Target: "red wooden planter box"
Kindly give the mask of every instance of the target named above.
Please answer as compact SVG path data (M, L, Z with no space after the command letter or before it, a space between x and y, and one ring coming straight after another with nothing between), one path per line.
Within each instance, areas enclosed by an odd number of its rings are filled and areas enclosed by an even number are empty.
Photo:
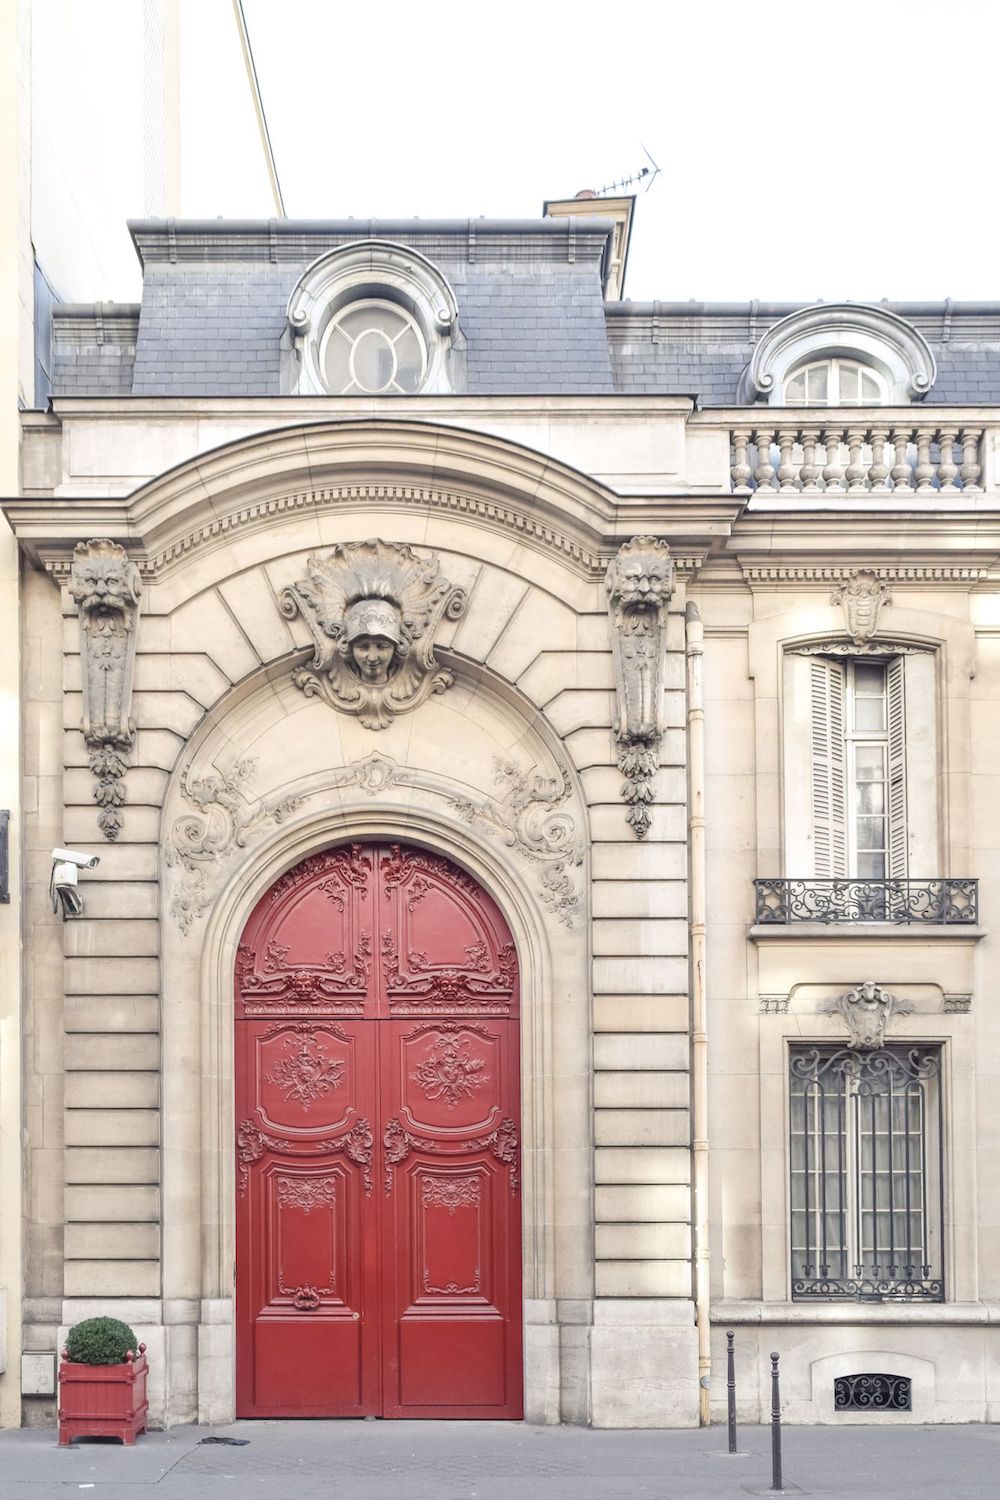
M69 1361L64 1349L59 1371L59 1445L67 1445L79 1436L105 1436L119 1438L125 1445L133 1445L137 1434L146 1430L148 1407L146 1346L140 1342L137 1360L130 1352L125 1363L113 1365L88 1365Z

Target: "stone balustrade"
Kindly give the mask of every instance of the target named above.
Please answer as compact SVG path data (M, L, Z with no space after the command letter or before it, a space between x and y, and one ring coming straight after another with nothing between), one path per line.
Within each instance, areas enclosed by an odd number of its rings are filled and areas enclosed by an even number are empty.
M981 494L983 426L889 421L879 422L873 412L841 411L810 420L770 421L730 427L732 491L762 495L929 496Z

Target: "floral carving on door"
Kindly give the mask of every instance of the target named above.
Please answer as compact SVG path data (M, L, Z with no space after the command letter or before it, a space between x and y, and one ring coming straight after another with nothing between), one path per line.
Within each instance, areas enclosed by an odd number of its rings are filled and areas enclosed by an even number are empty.
M439 1033L430 1053L409 1076L422 1090L428 1100L441 1100L452 1109L490 1081L484 1058L473 1055L470 1038Z
M299 1036L286 1037L285 1046L292 1049L292 1055L278 1059L264 1080L280 1089L288 1102L301 1103L303 1112L308 1112L311 1104L336 1090L341 1084L345 1064L332 1058L321 1046L317 1036L306 1031Z

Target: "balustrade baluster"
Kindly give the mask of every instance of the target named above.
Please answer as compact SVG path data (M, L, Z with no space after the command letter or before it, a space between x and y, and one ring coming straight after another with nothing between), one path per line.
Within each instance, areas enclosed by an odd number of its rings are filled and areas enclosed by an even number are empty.
M818 436L817 432L809 430L803 430L801 434L801 442L803 453L803 461L799 470L802 493L807 494L819 493L819 486L817 482L820 476L820 469L815 460L815 455Z
M823 470L824 487L827 493L844 492L843 476L844 470L839 461L842 432L838 430L825 430L821 435L821 440L825 446L827 462Z
M981 488L979 481L982 471L979 461L979 450L982 431L974 429L964 429L960 436L963 452L963 462L959 472L962 480L962 487L965 492L979 492Z
M925 495L934 493L934 487L931 482L934 477L935 470L930 458L930 447L933 435L932 429L922 428L916 431L917 462L914 471L914 477L916 481L916 493Z
M778 470L779 493L798 493L798 488L796 483L797 475L797 467L792 460L792 451L796 438L796 431L783 429L778 431L777 438L780 456L780 462Z
M954 446L957 436L957 429L941 429L938 435L940 454L938 473L940 482L939 493L958 494L958 486L953 482L958 472L958 466L954 461Z
M898 494L912 493L910 466L908 456L910 433L909 429L894 429L891 436L895 459L890 476L893 482L893 491Z
M773 430L754 430L754 440L757 451L757 466L754 471L758 492L776 493L775 476L770 450L773 439Z
M751 428L735 428L732 433L732 439L734 454L734 461L731 471L733 489L737 492L749 492L753 471L747 460L747 451L751 435Z
M872 458L868 473L871 493L888 493L887 481L890 469L885 462L885 449L889 434L887 428L873 428L870 435Z
M849 429L846 435L846 439L849 452L849 462L845 472L848 494L867 494L865 482L867 469L862 460L862 452L865 436L864 429Z

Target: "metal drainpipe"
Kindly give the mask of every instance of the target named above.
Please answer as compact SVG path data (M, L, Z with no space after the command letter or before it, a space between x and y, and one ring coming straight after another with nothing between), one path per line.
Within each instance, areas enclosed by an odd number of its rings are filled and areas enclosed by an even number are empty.
M709 1302L710 1261L708 1179L709 1175L707 1031L705 969L706 945L706 890L704 781L703 627L697 604L687 602L685 612L686 635L689 827L689 878L692 1069L694 1253L695 1304L698 1345L699 1417L702 1426L710 1425L710 1380L711 1368Z

